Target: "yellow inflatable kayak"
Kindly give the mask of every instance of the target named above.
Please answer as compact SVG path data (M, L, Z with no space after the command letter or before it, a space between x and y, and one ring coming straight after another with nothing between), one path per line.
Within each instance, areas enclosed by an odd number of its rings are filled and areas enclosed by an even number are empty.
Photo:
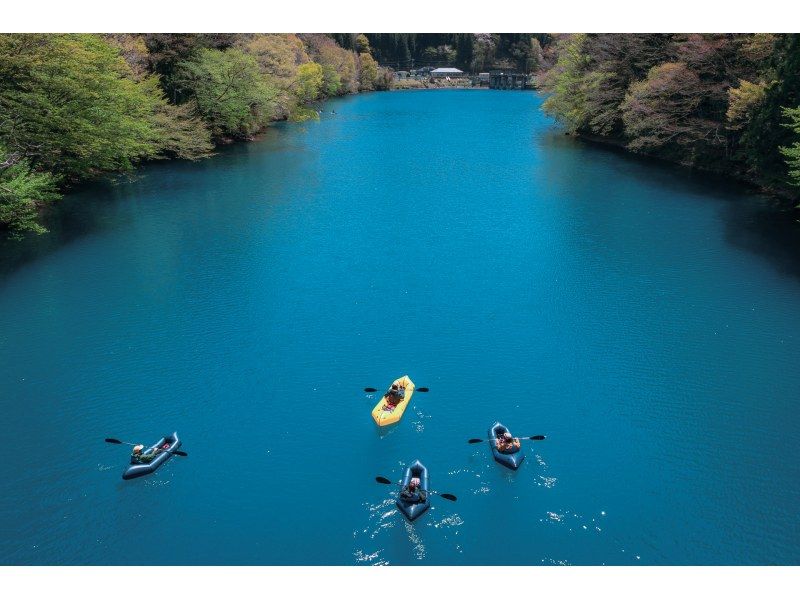
M400 389L404 389L404 395L395 408L388 404L386 397L387 392L376 405L372 411L372 416L378 426L385 426L393 424L399 421L402 417L412 397L415 388L414 384L408 376L404 376L394 381L393 384L397 384Z

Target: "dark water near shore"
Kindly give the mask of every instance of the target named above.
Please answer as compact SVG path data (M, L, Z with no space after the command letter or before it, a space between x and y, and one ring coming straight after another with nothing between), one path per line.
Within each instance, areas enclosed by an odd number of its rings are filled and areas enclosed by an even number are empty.
M3 248L0 257L0 432L7 456L0 484L0 564L800 564L800 465L796 454L800 436L800 274L794 229L770 227L775 213L731 184L567 139L540 111L534 93L455 90L361 95L330 103L321 122L278 125L260 141L227 148L211 161L154 164L129 183L95 185L68 197L60 208L62 224L48 237ZM422 519L408 525L394 508L390 489L372 481L377 474L399 479L403 466L417 457L429 467L432 488L459 495L455 504L437 498ZM122 482L127 449L101 442L107 436L147 443L175 428L190 457L173 459L152 477ZM432 392L416 395L399 426L380 432L368 415L377 397L364 397L361 387L383 386L404 372ZM527 459L517 473L496 466L485 445L467 445L469 437L482 437L496 418L523 435L547 434L547 441L525 445Z

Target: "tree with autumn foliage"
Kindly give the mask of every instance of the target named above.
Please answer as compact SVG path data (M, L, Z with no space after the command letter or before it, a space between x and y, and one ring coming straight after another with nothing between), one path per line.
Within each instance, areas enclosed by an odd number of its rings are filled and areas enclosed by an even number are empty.
M588 134L626 144L631 151L647 153L700 168L723 172L788 192L791 176L786 163L794 155L789 137L793 112L800 102L800 42L796 34L577 34L558 36L552 50L556 57L551 67L539 79L540 86L549 94L543 108L577 134Z
M143 161L167 158L198 159L211 155L215 142L248 138L276 119L317 117L317 111L305 106L321 98L358 91L360 79L370 89L383 84L376 63L363 60L368 72L359 73L357 56L326 35L255 34L0 34L0 229L18 236L26 232L44 233L40 213L64 189L94 176L130 170Z
M704 99L698 75L684 63L664 63L651 69L645 79L631 84L621 105L622 115L626 135L631 139L629 147L634 150L662 148L670 143L692 149L695 143L712 135L709 131L715 129L715 123L711 121L702 122L698 114L698 109Z

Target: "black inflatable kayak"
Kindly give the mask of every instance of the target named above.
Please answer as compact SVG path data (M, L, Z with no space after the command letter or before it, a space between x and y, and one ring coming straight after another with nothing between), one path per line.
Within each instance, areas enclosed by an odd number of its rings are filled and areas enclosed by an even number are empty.
M412 501L405 500L399 496L396 502L397 507L405 516L409 521L413 521L421 516L430 506L430 498L428 494L428 473L426 467L419 460L415 460L407 469L403 478L401 488L406 488L412 478L416 477L420 479L420 500Z
M525 458L524 453L519 449L512 453L504 453L497 450L495 440L509 430L497 421L489 430L488 434L494 459L499 463L513 470L517 470Z
M174 452L182 445L176 431L170 435L163 437L153 445L143 451L143 455L157 454L152 460L146 463L138 462L133 456L131 459L131 464L123 473L122 478L127 480L143 476L152 473L172 457Z

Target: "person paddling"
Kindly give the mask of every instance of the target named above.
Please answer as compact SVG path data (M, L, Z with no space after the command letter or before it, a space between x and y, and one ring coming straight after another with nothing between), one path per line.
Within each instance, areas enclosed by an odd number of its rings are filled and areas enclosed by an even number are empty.
M408 485L400 492L400 499L406 502L415 503L425 502L427 497L425 491L420 488L420 478L415 477L410 480Z
M133 447L131 458L131 464L145 464L149 463L156 457L157 451L155 450L150 453L143 453L144 445L139 444Z
M515 453L520 449L521 445L519 438L512 437L511 433L507 431L502 434L502 436L497 438L495 442L497 450L502 453Z
M397 382L393 382L385 397L387 405L386 406L388 410L393 410L404 398L405 386L400 386Z
M165 441L160 446L155 448L151 453L144 453L144 445L140 444L134 446L131 456L131 464L147 464L153 461L160 452L164 452L170 449L171 444L165 435Z

